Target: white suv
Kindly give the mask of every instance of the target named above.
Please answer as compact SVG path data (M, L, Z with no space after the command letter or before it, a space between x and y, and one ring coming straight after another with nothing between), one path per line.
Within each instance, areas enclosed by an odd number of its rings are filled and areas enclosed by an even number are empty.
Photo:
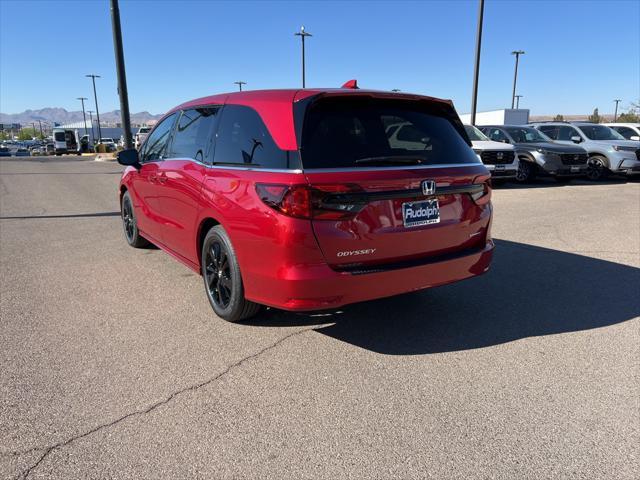
M570 144L578 144L588 152L589 160L587 171L588 178L595 180L603 178L610 172L629 175L640 174L640 142L627 140L617 132L605 125L586 122L546 122L531 124L536 128L559 143Z
M605 125L610 127L621 135L627 140L640 141L640 123L609 123Z
M472 143L473 150L491 173L492 178L516 178L519 166L519 161L516 154L514 146L507 144L491 140L478 129L471 125L464 125L467 134Z
M153 128L148 126L142 126L144 127L140 127L138 131L135 135L134 142L134 148L139 149L144 140L151 130Z

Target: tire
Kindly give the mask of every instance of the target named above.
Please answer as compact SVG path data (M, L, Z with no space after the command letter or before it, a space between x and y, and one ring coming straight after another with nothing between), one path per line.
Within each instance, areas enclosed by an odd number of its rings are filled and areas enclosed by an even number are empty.
M519 183L526 183L530 182L535 178L536 174L536 166L533 162L520 158L518 170L516 174L516 181Z
M228 235L222 226L216 225L209 230L203 242L201 256L201 270L206 294L212 308L219 317L230 322L238 322L249 318L257 314L262 306L245 299L242 279L236 255Z
M123 194L121 205L121 216L123 223L123 229L126 241L131 246L135 248L142 248L148 246L149 242L139 234L132 201L128 191Z
M604 179L608 175L607 162L606 158L602 156L598 155L594 155L589 157L586 175L589 180L596 181Z

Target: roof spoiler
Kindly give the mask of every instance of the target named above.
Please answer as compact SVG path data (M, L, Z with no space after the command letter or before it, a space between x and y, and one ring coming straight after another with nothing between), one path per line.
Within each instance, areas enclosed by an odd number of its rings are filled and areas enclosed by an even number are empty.
M342 85L341 88L350 89L359 89L356 79L352 79L350 80L349 80Z

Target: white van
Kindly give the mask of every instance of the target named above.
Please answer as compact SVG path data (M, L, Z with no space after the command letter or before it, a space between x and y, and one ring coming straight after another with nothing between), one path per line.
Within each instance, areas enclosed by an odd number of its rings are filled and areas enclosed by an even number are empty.
M56 155L59 156L65 154L75 154L80 155L80 143L78 137L78 131L76 130L61 128L53 128L53 141Z

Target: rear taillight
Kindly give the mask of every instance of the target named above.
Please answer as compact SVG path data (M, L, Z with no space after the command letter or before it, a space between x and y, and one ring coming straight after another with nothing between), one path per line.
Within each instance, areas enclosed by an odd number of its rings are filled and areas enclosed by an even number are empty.
M473 201L478 205L484 205L489 203L491 199L492 188L491 187L491 179L490 175L482 175L475 178L473 184L480 184L483 186L483 190L479 192L471 194Z
M341 199L340 194L362 191L357 185L341 184L313 185L315 186L302 185L266 184L258 183L255 188L260 199L267 205L283 214L297 218L325 220L342 220L351 218L363 209L366 203L362 201L350 199Z

